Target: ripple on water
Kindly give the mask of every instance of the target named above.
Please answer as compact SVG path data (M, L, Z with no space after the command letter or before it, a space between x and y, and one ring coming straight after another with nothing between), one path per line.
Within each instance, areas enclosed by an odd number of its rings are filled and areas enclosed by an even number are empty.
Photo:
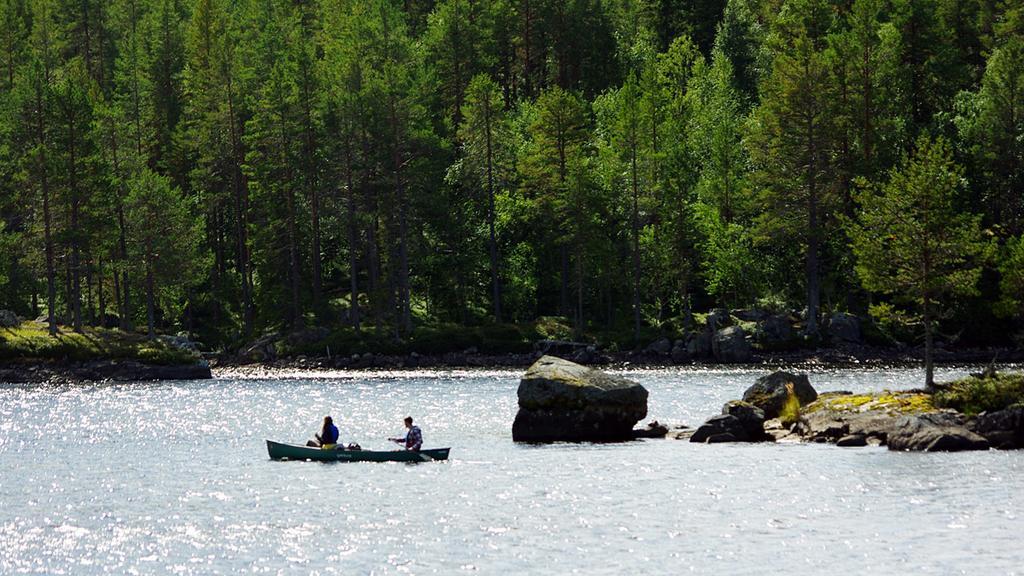
M1024 480L1024 455L1000 452L947 455L889 453L881 449L839 449L814 445L703 446L671 441L647 441L627 444L522 446L510 442L518 373L507 371L266 374L260 378L222 378L215 381L38 387L0 384L0 573L98 573L103 572L204 574L242 572L407 573L619 573L643 567L645 573L712 572L761 575L769 568L800 574L846 571L877 573L1019 573L1024 561L1019 539ZM303 442L327 412L336 418L344 440L384 450L387 437L402 432L401 418L411 413L422 425L429 445L453 445L452 461L438 464L327 464L268 461L263 438ZM745 370L655 370L630 373L650 390L651 419L696 425L744 390L760 372ZM819 390L899 389L918 385L922 374L910 370L814 372L811 380Z

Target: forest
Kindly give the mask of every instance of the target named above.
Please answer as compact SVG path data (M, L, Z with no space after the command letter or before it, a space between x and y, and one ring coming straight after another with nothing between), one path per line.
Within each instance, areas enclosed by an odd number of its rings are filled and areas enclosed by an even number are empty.
M867 319L890 341L1007 344L1024 326L1024 1L1006 0L0 0L0 308L80 331L89 326L194 335L210 347L231 348L267 333L316 327L401 341L428 327L514 326L559 317L578 339L605 338L625 346L647 345L656 334L683 332L698 315L718 307L794 311L802 317L804 339L813 341L826 314L843 310Z

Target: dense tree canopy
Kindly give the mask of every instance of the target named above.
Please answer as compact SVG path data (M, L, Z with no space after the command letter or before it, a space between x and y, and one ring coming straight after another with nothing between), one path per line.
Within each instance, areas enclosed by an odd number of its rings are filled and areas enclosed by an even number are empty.
M406 339L420 327L435 324L523 323L547 316L563 316L579 338L616 332L628 346L688 326L693 314L718 306L783 308L802 314L806 337L813 340L826 314L910 305L969 338L985 341L980 325L1022 327L1020 263L1024 216L1024 7L1017 1L953 0L511 0L398 2L394 0L0 0L0 307L80 328L91 323L197 333L210 345L232 346L270 330L323 326ZM972 289L940 290L943 281L959 285L960 272L936 268L939 280L892 283L882 265L896 265L864 238L904 238L916 234L907 223L879 217L881 206L915 208L939 193L949 223L965 218L1005 256L972 266ZM942 189L914 175L930 162L943 167Z

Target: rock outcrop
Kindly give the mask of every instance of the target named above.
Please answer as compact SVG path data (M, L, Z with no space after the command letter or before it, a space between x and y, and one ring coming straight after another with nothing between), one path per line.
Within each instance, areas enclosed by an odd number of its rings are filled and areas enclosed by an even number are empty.
M938 412L911 416L905 416L896 421L888 435L888 446L890 450L907 451L925 451L929 452L948 451L986 450L991 446L985 438L967 429L964 425L962 417L955 413Z
M712 351L716 360L725 363L746 363L752 361L752 352L750 344L746 341L746 334L741 326L730 326L716 332L712 340Z
M831 315L828 325L828 333L830 338L833 343L844 343L859 344L863 342L861 327L859 318L851 314L837 312Z
M543 356L531 366L521 380L518 390L519 409L512 427L513 440L527 442L582 441L619 441L633 439L633 426L646 416L648 392L644 387L634 382L552 356Z
M795 395L798 399L801 405L806 405L817 399L818 395L805 374L797 375L780 371L760 378L749 388L744 392L743 400L756 406L764 411L766 418L774 418L778 417L788 398L787 384L791 384Z
M992 412L983 412L967 423L967 428L973 432L987 439L993 447L1001 449L1019 449L1024 448L1024 407L1018 406Z

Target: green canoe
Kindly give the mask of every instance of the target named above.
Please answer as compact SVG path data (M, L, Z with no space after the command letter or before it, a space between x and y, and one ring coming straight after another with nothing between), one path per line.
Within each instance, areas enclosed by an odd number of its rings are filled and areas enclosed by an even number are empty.
M285 444L266 440L268 452L271 459L330 461L351 462L419 462L447 460L450 448L427 449L416 452L403 450L387 451L352 450L325 450L313 447Z

